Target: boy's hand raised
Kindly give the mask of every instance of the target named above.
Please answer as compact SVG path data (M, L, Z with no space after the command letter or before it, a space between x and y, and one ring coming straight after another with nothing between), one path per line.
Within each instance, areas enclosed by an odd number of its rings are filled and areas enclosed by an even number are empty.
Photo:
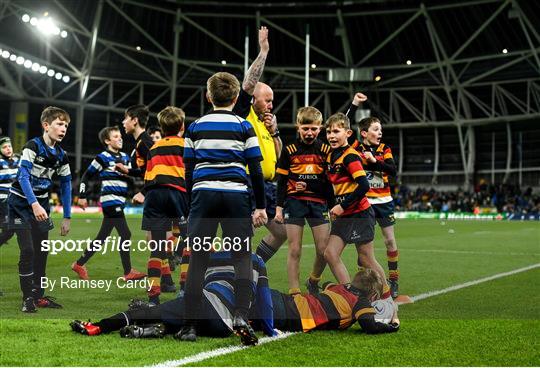
M258 37L259 39L260 52L261 51L265 53L268 53L269 49L268 34L268 29L264 26L262 26L259 31Z
M360 92L358 92L354 95L353 100L353 105L358 106L363 102L367 101L367 96Z

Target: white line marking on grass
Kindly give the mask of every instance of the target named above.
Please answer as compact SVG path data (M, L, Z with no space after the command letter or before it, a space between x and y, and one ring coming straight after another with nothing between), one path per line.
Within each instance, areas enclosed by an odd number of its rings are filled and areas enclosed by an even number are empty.
M229 354L249 348L248 346L236 345L230 346L200 353L180 359L167 361L146 367L159 368L164 368L181 366L192 363L196 363L207 359ZM510 271L501 273L475 280L456 285L443 289L421 294L411 297L414 302L443 294L483 283L508 276L531 270L536 268L540 268L540 263L535 264ZM260 345L287 338L297 333L285 333L275 337L264 337L258 340Z
M425 299L435 296L445 294L449 292L461 289L479 284L519 273L531 270L540 267L540 263L538 263L525 267L502 273L497 274L476 280L471 281L456 285L443 289L435 291L424 293L416 296L410 297L414 302Z
M235 345L204 352L203 352L177 360L171 360L156 364L148 367L157 368L176 367L198 362L208 359L232 353L249 348L248 346L239 345ZM296 333L287 332L275 337L264 337L260 339L258 345L260 345L286 338Z

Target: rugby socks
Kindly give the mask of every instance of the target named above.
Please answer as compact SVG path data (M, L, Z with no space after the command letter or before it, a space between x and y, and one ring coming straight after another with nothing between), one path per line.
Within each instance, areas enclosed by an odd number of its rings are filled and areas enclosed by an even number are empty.
M161 292L160 282L161 278L161 272L162 258L152 257L148 261L148 279L151 286L148 295L151 301L155 301L157 297L158 299Z
M248 314L253 298L253 284L252 280L246 279L237 279L235 282L235 298L236 302L235 315L240 315L246 322L248 319Z
M257 248L256 253L256 254L262 258L265 263L270 259L271 259L276 252L278 250L273 248L269 245L263 240L261 240Z
M161 283L170 285L174 283L171 276L171 272L168 259L161 259Z
M389 286L385 283L383 286L383 296L382 294L381 299L386 299L390 297L391 296L391 292Z
M387 251L387 255L389 274L389 279L394 281L398 281L399 277L398 264L398 251L397 249L394 251Z
M180 286L180 290L185 290L185 285L188 271L189 267L189 260L191 255L191 251L190 251L186 248L185 247L182 251L182 258L180 268L180 278L179 282Z
M288 295L301 294L301 290L298 288L291 288L292 289L289 289L288 293L290 294Z

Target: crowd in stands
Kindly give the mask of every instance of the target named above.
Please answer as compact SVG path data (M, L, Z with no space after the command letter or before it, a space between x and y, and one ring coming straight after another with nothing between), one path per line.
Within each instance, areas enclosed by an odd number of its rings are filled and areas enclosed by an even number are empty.
M527 215L536 215L540 213L540 193L534 193L532 188L520 188L519 186L508 184L490 185L483 183L476 186L473 191L466 191L460 188L453 191L439 191L432 188L425 188L420 187L414 190L405 185L394 188L394 198L397 211L443 212L461 212L478 213L487 209L491 212L520 214Z

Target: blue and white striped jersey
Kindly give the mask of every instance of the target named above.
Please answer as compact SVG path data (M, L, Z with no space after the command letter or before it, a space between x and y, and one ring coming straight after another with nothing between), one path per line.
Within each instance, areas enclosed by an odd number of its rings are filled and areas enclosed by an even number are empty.
M192 178L192 190L209 190L235 192L247 192L247 180L246 165L249 160L262 160L262 156L256 135L251 124L242 118L229 111L223 110L216 110L200 118L189 126L185 135L184 159L186 163L190 161L195 163Z
M23 168L29 175L29 179L31 190L36 198L47 198L53 183L52 178L55 173L59 176L62 182L71 181L71 173L67 154L58 144L53 147L48 147L41 136L28 141L23 148L20 163L20 167L17 173L17 180L11 186L10 193L25 198L20 179Z
M14 154L11 158L0 156L0 201L7 199L12 183L16 181L17 174L20 163L20 158Z
M88 186L88 181L93 177L98 175L101 182L100 196L100 200L102 207L117 206L124 206L128 192L128 177L116 171L115 170L115 163L123 163L128 169L131 168L131 161L129 156L123 152L116 153L111 151L105 150L97 155L88 167L81 179L79 190L79 198L86 198Z

